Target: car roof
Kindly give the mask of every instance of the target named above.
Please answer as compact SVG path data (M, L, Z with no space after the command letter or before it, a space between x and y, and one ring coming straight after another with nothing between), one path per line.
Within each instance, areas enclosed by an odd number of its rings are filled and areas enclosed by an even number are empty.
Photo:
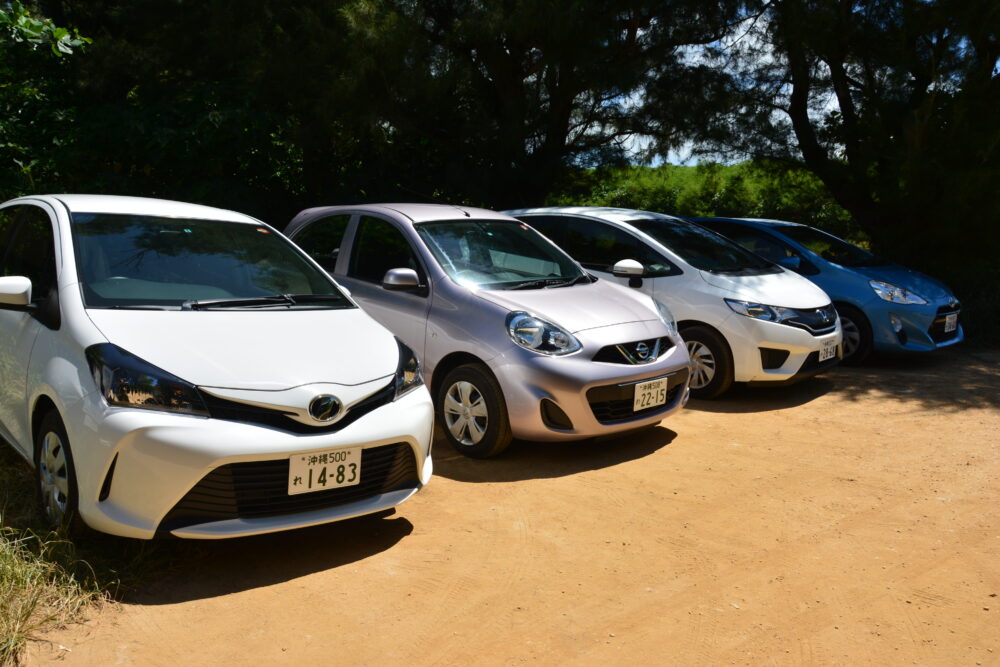
M705 217L703 218L689 218L695 222L705 221L707 222L714 221L742 223L751 223L762 226L773 227L807 226L800 223L773 219L759 218L742 218L720 217Z
M294 220L309 219L338 212L349 213L362 213L366 212L388 214L396 214L414 223L460 220L464 218L512 220L510 216L487 209L457 205L412 203L382 203L378 204L343 205L318 207L302 210Z
M196 204L160 199L128 196L81 194L55 194L23 197L13 201L29 202L41 200L57 206L60 203L73 213L99 213L145 215L168 217L204 219L260 224L258 220L244 214L229 210Z
M541 207L520 209L504 211L505 213L516 217L520 215L576 215L597 218L620 223L643 219L666 219L684 221L675 216L651 211L612 207L564 206L557 207Z

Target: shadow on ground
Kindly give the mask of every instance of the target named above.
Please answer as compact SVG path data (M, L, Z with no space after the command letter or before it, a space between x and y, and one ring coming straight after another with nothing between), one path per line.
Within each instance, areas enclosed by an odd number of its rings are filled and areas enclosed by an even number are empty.
M854 401L876 395L919 404L922 408L948 411L1000 407L1000 351L957 348L941 350L928 354L876 355L860 366L838 366L824 374L789 386L777 387L737 385L721 397L713 400L691 400L686 409L714 413L745 413L774 411L798 407L828 394Z
M440 429L436 434L434 448L435 475L462 482L508 482L566 476L585 471L610 467L628 461L644 457L670 444L677 435L674 431L658 426L618 437L572 442L546 443L515 440L506 451L497 457L486 460L468 458L457 452L446 440Z
M352 563L390 549L413 531L412 523L403 518L390 518L392 511L315 527L247 538L215 541L193 541L164 539L148 541L127 539L91 532L72 540L46 530L36 511L31 468L4 443L0 443L0 526L9 531L5 539L39 535L39 540L51 545L43 556L81 581L89 581L116 600L142 604L164 604L217 596L275 584L320 571Z
M902 401L915 403L926 409L936 409L949 412L971 409L1000 407L1000 350L968 349L958 348L942 350L926 354L898 355L878 355L859 367L840 366L827 375L834 385L833 391L840 397L855 401L877 394Z
M119 596L122 601L145 605L169 604L224 595L277 584L317 572L347 565L390 549L413 531L413 526L406 518L390 517L392 510L383 513L310 528L253 537L204 542L166 541L155 542L148 547L157 552L155 560L167 563L165 571L158 576L147 572L144 584Z
M765 412L794 408L810 402L834 390L836 385L826 376L817 376L793 385L777 387L736 385L720 397L712 400L691 399L685 409L703 412L731 414Z

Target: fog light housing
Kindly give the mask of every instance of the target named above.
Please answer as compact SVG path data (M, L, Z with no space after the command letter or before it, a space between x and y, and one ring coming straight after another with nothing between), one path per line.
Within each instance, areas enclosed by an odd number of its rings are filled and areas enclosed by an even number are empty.
M902 331L903 325L901 320L895 313L890 313L889 316L890 324L894 332L898 333Z
M547 398L543 398L540 406L543 423L550 428L560 430L571 430L573 426L571 421L564 411L554 402Z

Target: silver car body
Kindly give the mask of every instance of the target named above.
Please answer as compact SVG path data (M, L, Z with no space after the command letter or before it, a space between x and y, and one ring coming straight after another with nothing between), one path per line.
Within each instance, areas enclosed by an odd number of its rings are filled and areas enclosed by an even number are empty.
M376 319L417 351L435 397L448 370L475 360L487 366L501 387L514 437L539 441L571 440L618 433L654 424L678 410L686 403L689 358L684 344L660 317L650 296L603 280L554 289L511 290L470 288L450 278L415 229L426 222L485 220L505 221L529 229L516 219L489 210L430 204L386 204L313 208L300 212L286 228L286 234L299 244L305 230L319 221L336 217L347 223L338 249L321 250L304 246L331 274ZM402 234L415 253L424 282L421 292L389 291L380 282L352 277L351 262L359 219L366 216L386 221ZM507 332L506 317L521 310L564 328L579 340L583 348L566 356L550 356L518 346ZM631 402L631 392L637 382L669 376L669 397L662 408L620 419L598 419L593 404L613 400ZM669 345L650 361L641 363L594 361L595 355L614 346L669 337ZM540 406L544 398L556 403L569 418L573 428L554 428L546 423ZM558 247L547 240L543 241L564 255Z

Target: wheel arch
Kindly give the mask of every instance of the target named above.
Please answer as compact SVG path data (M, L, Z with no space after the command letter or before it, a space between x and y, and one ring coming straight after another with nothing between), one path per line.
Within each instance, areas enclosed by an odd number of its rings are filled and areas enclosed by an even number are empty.
M31 413L31 448L32 454L37 447L38 432L43 419L50 411L54 411L59 414L58 408L53 400L48 395L42 394L36 400Z
M430 385L431 396L435 401L441 388L441 385L445 377L454 369L465 364L474 363L483 367L496 379L495 375L485 362L477 356L467 352L452 352L447 355L436 364L431 378Z
M856 311L862 315L865 318L869 325L871 325L871 320L867 314L861 306L853 302L842 299L836 299L832 301L835 308L843 307L847 307Z
M724 332L717 327L703 321L695 320L683 320L677 322L677 329L683 339L683 331L692 327L702 327L711 330L725 341L727 347L727 351L731 361L733 356L732 349L732 345Z

